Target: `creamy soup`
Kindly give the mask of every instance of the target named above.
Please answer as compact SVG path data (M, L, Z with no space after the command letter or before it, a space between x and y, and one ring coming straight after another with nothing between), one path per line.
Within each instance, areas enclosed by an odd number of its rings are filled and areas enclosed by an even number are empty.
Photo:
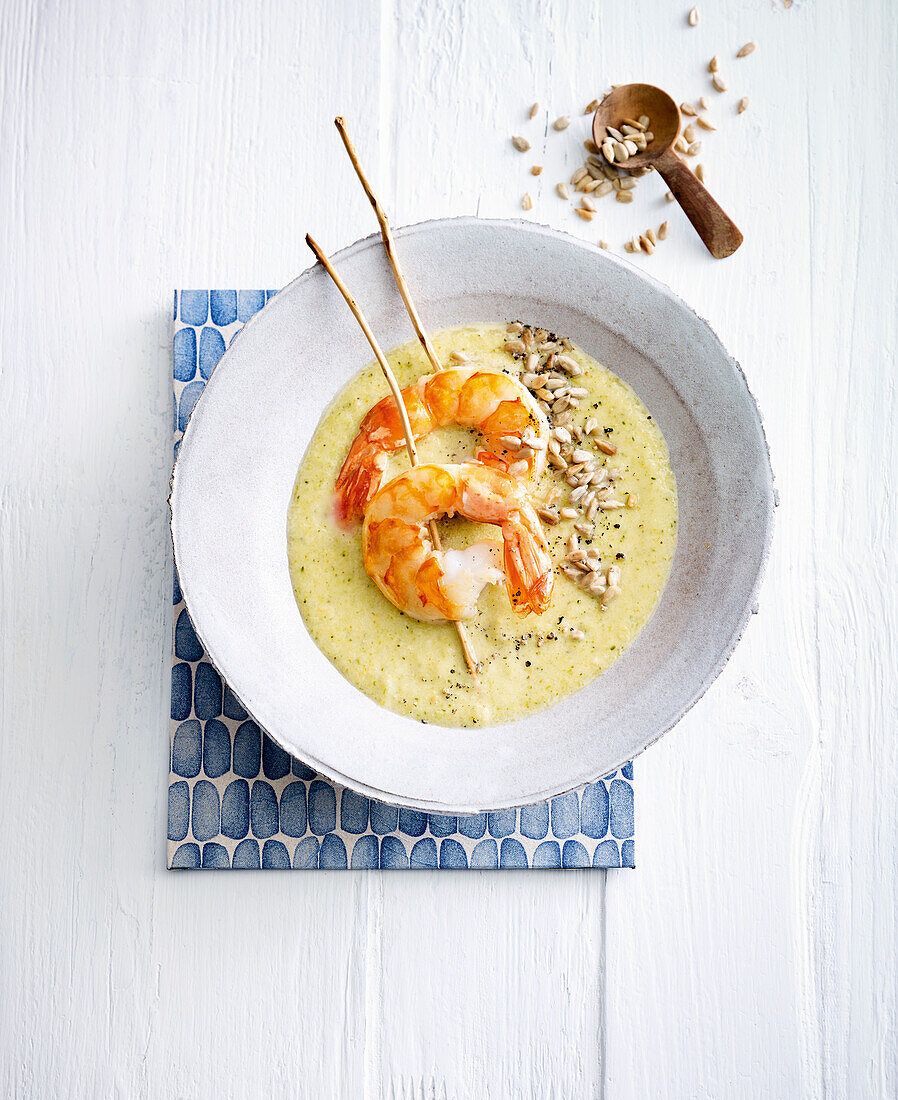
M581 547L598 550L604 567L619 568L619 595L604 604L561 571L574 525L583 515L544 527L553 560L559 567L547 612L520 618L512 610L503 584L486 587L478 601L479 614L465 624L482 669L476 679L468 673L453 624L420 622L394 608L368 576L363 565L361 531L344 532L334 520L334 482L366 411L389 392L376 361L362 369L325 412L298 473L288 515L288 555L294 593L306 626L318 646L349 681L381 705L424 722L452 726L485 726L512 720L545 707L584 686L617 660L647 623L665 586L676 544L677 502L675 482L663 436L637 395L611 371L575 347L566 352L584 371L571 383L584 390L568 426L598 420L598 439L617 449L615 455L596 454L614 477L615 494L630 506L599 511L592 536L579 535ZM432 335L440 362L450 367L453 350L483 367L519 376L524 363L504 348L510 336L504 323L451 328ZM444 427L417 441L421 462L456 462L473 456L479 442L473 431ZM410 341L387 355L401 386L407 386L432 370L419 343ZM444 548L460 548L479 540L501 538L498 529L456 518L439 522ZM555 510L567 504L571 492L562 472L548 464L531 492L536 503L551 502ZM392 455L384 481L409 466L405 448Z

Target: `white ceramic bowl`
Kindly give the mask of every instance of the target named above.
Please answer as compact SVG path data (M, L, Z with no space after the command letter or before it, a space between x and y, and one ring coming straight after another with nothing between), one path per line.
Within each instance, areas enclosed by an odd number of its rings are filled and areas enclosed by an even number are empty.
M295 603L287 567L286 516L297 468L325 407L372 353L324 270L315 267L290 284L251 320L220 361L186 428L173 478L172 529L180 581L195 627L214 663L259 723L288 751L340 783L389 802L440 812L475 812L526 804L586 784L622 765L667 731L703 693L729 658L754 605L771 532L774 497L771 469L758 410L740 369L705 322L670 291L616 257L564 234L528 223L463 219L422 223L396 232L402 261L422 316L430 328L520 318L565 334L630 384L648 406L668 441L679 492L679 537L670 580L652 619L632 647L605 675L545 711L509 724L473 730L426 726L383 709L346 681L311 640ZM386 349L413 336L377 234L338 253L334 261Z

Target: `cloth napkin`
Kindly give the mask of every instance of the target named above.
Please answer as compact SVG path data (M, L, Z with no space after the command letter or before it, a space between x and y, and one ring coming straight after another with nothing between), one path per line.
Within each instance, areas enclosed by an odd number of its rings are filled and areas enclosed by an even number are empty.
M168 806L168 866L172 869L433 869L588 868L635 867L632 764L584 789L518 809L458 817L396 807L364 796L330 781L284 751L256 724L211 663L193 629L175 571L173 585L173 630L170 776ZM222 354L247 320L277 292L270 290L182 290L174 296L173 373L175 457L188 418Z

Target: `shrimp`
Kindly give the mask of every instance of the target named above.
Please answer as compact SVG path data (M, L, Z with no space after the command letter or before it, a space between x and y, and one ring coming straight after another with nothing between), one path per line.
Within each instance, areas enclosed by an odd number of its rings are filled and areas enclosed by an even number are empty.
M469 367L445 370L424 376L402 392L414 438L418 439L439 427L454 423L483 433L490 450L477 453L477 460L517 474L530 473L536 477L543 471L550 428L548 421L534 398L522 383L498 371ZM401 419L393 396L388 396L373 406L365 416L336 481L337 516L342 525L349 526L362 517L369 502L380 487L390 454L406 445Z
M461 464L422 464L397 475L379 490L368 507L363 525L363 557L366 571L393 605L412 617L424 621L461 620L475 616L477 600L484 586L504 580L511 605L518 615L545 612L555 583L553 567L541 523L519 477L471 460ZM435 550L428 529L429 521L443 515L456 515L501 527L503 542L485 540L463 550Z

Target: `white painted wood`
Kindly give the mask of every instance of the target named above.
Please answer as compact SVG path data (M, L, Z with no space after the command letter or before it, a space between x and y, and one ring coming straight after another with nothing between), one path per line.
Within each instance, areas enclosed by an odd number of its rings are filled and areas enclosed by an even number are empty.
M11 1096L336 1096L883 1097L896 1095L896 829L894 504L895 201L895 142L832 161L828 153L840 132L896 133L896 17L885 0L853 5L716 0L691 31L680 8L657 0L598 5L546 0L305 5L284 3L50 5L10 0L0 8L0 247L9 260L0 311L0 905L0 1093ZM535 218L617 246L632 232L670 216L672 238L641 263L705 314L743 365L764 410L781 497L775 548L758 615L720 680L687 719L637 763L637 872L601 874L355 875L171 875L163 870L169 637L165 508L169 451L169 302L173 285L281 284L308 264L301 236L309 228L331 251L374 228L330 123L343 111L396 223L449 214L509 215L530 189ZM733 93L712 99L721 130L706 140L707 181L747 235L743 250L726 262L711 261L652 179L640 184L639 203L607 209L589 226L568 213L551 188L576 158L546 121L584 104L610 81L647 77L685 98L707 91L706 61L719 52ZM511 133L537 135L532 156L512 151ZM750 37L759 50L741 62L731 56ZM536 98L545 110L528 125L525 108ZM752 108L737 118L733 102L744 92Z

